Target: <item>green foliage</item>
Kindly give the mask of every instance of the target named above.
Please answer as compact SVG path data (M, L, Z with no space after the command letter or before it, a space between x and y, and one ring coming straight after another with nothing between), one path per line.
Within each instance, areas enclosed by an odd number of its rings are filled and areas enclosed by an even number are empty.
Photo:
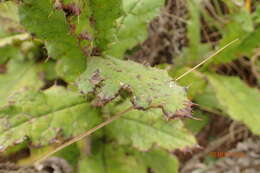
M189 99L196 98L196 96L200 95L205 92L205 88L207 87L206 79L205 81L204 77L203 73L202 73L198 71L192 71L192 72L188 74L189 75L185 76L186 77L179 80L179 84L183 85L188 87L188 92L187 92ZM186 71L190 70L190 68L181 66L180 68L175 68L169 71L169 73L173 79L174 79L185 73Z
M196 141L192 135L184 128L182 122L178 120L166 122L162 117L162 113L158 110L153 110L142 112L135 110L127 114L117 121L112 124L105 127L105 131L110 138L115 139L121 144L130 144L134 147L144 151L151 149L155 145L168 150L174 150L178 148L193 147L196 143ZM122 105L118 105L115 110L113 106L110 111L115 112L126 109L130 104L124 103Z
M242 81L235 77L228 77L217 75L207 75L211 84L215 91L218 101L223 108L223 110L235 120L244 122L255 134L260 134L260 117L259 115L260 109L259 105L260 101L260 95L258 89L250 88L243 83Z
M56 147L94 128L114 115L132 105L135 109L101 130L99 135L89 137L91 152L89 156L84 154L84 144L70 146L57 154L71 162L75 170L82 172L136 172L145 172L149 169L154 172L177 172L178 166L178 161L169 151L180 148L195 147L196 139L185 129L181 120L167 120L163 115L167 115L167 119L179 117L190 117L191 103L187 98L185 89L177 85L166 71L144 66L134 62L117 59L123 57L126 50L131 49L146 39L148 23L158 14L165 0L146 0L86 1L68 0L64 1L24 0L16 4L12 2L5 2L0 4L0 24L6 26L0 29L0 68L5 68L0 74L0 148L1 152L0 157L8 156L24 148L29 147L31 155L27 158L21 160L20 164L30 163L54 151ZM7 24L1 17L9 18L11 22ZM12 27L18 28L19 32L10 32ZM109 139L112 143L107 143L105 139Z
M43 146L47 144L53 144L62 142L95 126L100 121L97 110L93 109L85 100L85 99L78 94L60 87L53 87L44 91L45 92L29 90L15 94L8 100L9 104L1 107L0 112L0 142L1 150L21 143L28 138L32 146Z
M112 58L106 58L94 57L89 60L87 70L81 76L78 82L79 90L85 94L87 94L95 92L96 98L95 105L101 106L109 102L115 98L123 90L127 91L132 95L130 99L136 109L161 108L167 117L174 117L177 110L185 109L185 102L189 102L186 98L186 94L183 88L176 85L168 75L165 71L155 69L138 64L134 62L128 61L124 61Z
M196 62L196 63L200 62L203 57L202 55L209 51L209 46L206 44L202 44L201 41L201 33L200 14L200 4L198 1L194 0L188 0L187 3L190 16L190 18L187 22L187 36L189 40L189 44L188 49L187 47L184 51L183 59L184 58L186 63L191 63L189 64Z
M9 1L10 2L0 3L0 12L1 10L0 17L0 21L1 25L0 30L0 38L13 35L19 33L20 30L22 30L22 28L19 24L18 8L17 7L14 3Z
M121 17L116 20L115 27L111 30L110 35L111 40L107 47L107 50L105 50L105 54L110 55L114 57L121 58L127 49L131 49L139 43L143 42L147 36L147 25L155 16L159 14L160 8L164 5L164 0L122 0L122 13Z
M223 12L222 6L219 2L215 2L213 10L215 14L207 11L200 1L190 1L187 3L190 16L187 25L187 36L189 40L188 45L183 51L184 58L180 59L176 59L176 66L170 70L170 75L174 78L176 78L194 66L194 62L197 63L203 55L210 49L209 44L215 45L213 50L224 46L235 39L239 38L239 42L236 43L227 48L207 62L204 67L196 69L178 81L183 86L189 86L188 95L194 102L198 104L198 109L202 111L203 119L201 123L193 122L191 120L185 121L185 125L196 134L206 125L205 120L205 112L215 115L221 115L228 116L234 120L244 123L254 134L259 134L259 112L258 107L260 94L256 83L256 88L252 88L247 85L237 77L230 77L218 75L215 73L217 71L228 76L229 69L235 69L237 76L249 78L255 75L257 81L260 79L258 73L251 74L247 74L233 61L243 57L249 58L241 63L250 63L250 58L258 56L259 40L260 33L258 20L259 14L258 10L250 13L248 9L244 7L238 7L232 2L223 2L230 12ZM220 35L220 38L213 38L212 42L202 43L202 32L208 32L205 37L210 37L211 29ZM256 63L246 67L247 70L258 69L257 64L258 60L254 60ZM199 20L203 17L203 23ZM222 71L225 66L227 70Z
M73 81L84 69L86 65L86 58L83 53L81 49L78 45L78 41L71 33L69 24L66 20L64 12L60 10L55 9L51 1L40 0L36 1L32 0L26 0L19 8L20 20L24 27L30 32L34 34L45 42L48 53L49 56L56 59L60 59L57 68L58 74L69 82L73 82Z
M242 57L246 56L249 62L259 46L260 33L259 26L259 6L252 12L245 8L239 8L232 2L223 2L227 12L221 12L216 2L214 6L217 16L208 12L200 1L187 1L188 18L186 24L188 42L179 57L174 57L172 68L168 71L156 68L146 66L124 59L126 51L138 47L147 37L147 31L148 23L158 15L165 2L164 0L89 0L85 1L77 0L23 0L18 3L14 0L0 3L0 152L0 157L8 157L26 147L30 149L31 156L19 161L20 164L32 162L53 152L56 148L80 135L94 132L105 123L109 123L97 133L78 143L68 147L55 154L68 160L73 166L75 171L86 173L119 173L123 172L130 173L138 172L143 173L151 172L156 173L173 173L178 172L179 163L171 151L178 149L186 151L197 145L194 135L198 135L211 120L211 115L223 115L245 124L255 135L260 133L260 122L259 111L260 95L256 85L250 87L238 78L239 72L232 77L215 64L234 67L227 63ZM203 67L194 70L179 80L175 81L179 76L189 70L210 52L225 45L236 38L240 39L239 43L233 45L222 52ZM205 41L203 34L204 25L212 29L220 35L213 43ZM194 112L194 117L203 119L197 122L193 119L183 120L182 118L191 117L191 106L193 105L189 99L198 104ZM250 61L250 66L258 69L259 60L256 58ZM131 111L117 115L131 107ZM220 71L223 75L215 73ZM254 70L248 70L247 74ZM116 117L120 118L112 122Z
M110 43L114 36L114 30L116 26L116 19L120 17L122 14L122 1L120 0L98 0L94 1L90 1L90 5L92 10L92 17L93 23L95 30L96 43L98 47L99 47L103 50L107 50L108 43Z
M210 62L213 64L217 64L230 62L238 57L247 56L252 56L254 49L260 46L258 41L260 38L259 26L253 24L253 15L250 14L245 8L241 8L239 9L235 8L234 12L229 15L227 19L228 19L224 25L220 24L216 25L216 26L219 30L223 36L218 45L220 47L222 47L230 42L235 39L239 38L240 40L238 44L233 44L230 48L223 51L215 58Z
M198 118L201 120L199 121L195 121L191 119L186 119L184 122L185 126L192 132L194 133L192 134L197 134L202 131L205 126L210 122L210 118L209 114L199 110L197 110L193 112L194 117Z
M34 89L36 90L40 88L43 84L41 80L39 79L40 77L37 70L37 66L31 61L17 61L13 60L8 63L7 69L8 67L8 71L4 74L0 74L0 84L1 82L0 89L0 98L1 98L0 102L0 106L7 103L8 101L8 97L9 97L15 93L26 88Z
M122 173L120 172L132 173L136 172L141 173L146 173L149 167L154 173L166 172L173 173L177 172L178 168L178 164L177 159L173 156L162 150L155 149L148 152L143 152L139 153L132 149L126 147L122 148L119 148L112 144L95 144L93 149L93 153L85 159L80 161L80 167L79 172L90 173L94 172L97 173L101 173L105 172L112 173Z

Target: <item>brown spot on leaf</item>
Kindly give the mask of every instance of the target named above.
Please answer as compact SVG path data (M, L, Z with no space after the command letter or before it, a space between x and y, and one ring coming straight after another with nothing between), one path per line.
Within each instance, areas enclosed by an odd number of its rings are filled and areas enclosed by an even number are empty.
M75 24L71 24L69 25L70 31L71 33L75 33L76 31L76 25Z
M122 72L122 70L120 69L116 69L116 72Z
M90 82L94 85L98 85L101 81L105 80L100 76L100 72L101 71L97 70L92 74L92 76L90 80Z
M104 95L101 92L92 103L93 106L97 107L101 107L108 103L114 99L118 96L119 96L122 91L126 91L131 94L132 93L132 89L129 85L125 84L122 83L120 88L117 93L113 96L112 97L108 97Z
M91 56L101 56L101 49L97 47L94 47L92 50Z
M80 33L78 37L79 40L92 40L93 39L90 34L86 31L84 31Z
M5 64L0 64L0 73L5 73L6 72L6 68Z
M90 15L89 20L91 24L91 25L95 25L96 22L93 16L91 16Z
M63 3L62 8L63 10L66 14L66 16L72 16L70 15L79 16L81 12L81 11L79 7L76 7L78 6L74 3L69 3L71 4L69 4L64 5Z

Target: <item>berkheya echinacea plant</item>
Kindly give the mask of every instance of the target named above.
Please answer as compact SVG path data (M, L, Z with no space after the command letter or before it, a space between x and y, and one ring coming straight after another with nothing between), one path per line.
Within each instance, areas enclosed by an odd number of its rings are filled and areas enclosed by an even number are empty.
M105 169L109 172L131 172L136 169L141 173L150 168L156 173L161 172L176 172L178 168L177 159L169 152L178 149L186 149L195 146L196 142L194 137L184 128L180 118L191 117L191 109L192 103L187 99L185 89L176 84L166 71L142 65L124 59L125 52L132 49L147 38L147 24L159 14L161 8L164 4L164 0L57 0L20 0L1 2L0 9L9 8L10 15L6 14L12 22L6 23L5 27L12 27L18 30L0 29L5 38L0 40L0 48L7 50L8 56L0 61L0 63L6 65L6 71L0 74L0 143L1 157L5 157L26 148L30 149L30 156L24 159L19 159L21 164L30 164L51 154L60 146L64 146L96 131L100 130L88 137L90 153L82 152L86 146L81 142L72 145L57 153L66 159L73 160L73 166L80 172L100 172L101 169ZM53 81L61 81L51 85Z

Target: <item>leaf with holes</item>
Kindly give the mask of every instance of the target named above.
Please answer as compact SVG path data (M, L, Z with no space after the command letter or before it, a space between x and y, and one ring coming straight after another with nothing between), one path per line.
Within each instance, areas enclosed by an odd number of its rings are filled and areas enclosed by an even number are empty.
M43 92L41 91L34 91L30 90L16 94L9 99L9 104L0 108L0 147L2 151L9 147L12 147L24 142L25 138L29 140L32 147L48 145L49 144L61 143L68 139L80 134L98 124L100 121L97 110L90 107L83 97L73 92L60 87L53 87Z
M166 71L144 66L131 61L125 61L113 58L106 58L94 57L89 60L87 69L80 77L77 83L80 91L84 94L94 93L96 95L95 104L97 106L102 106L111 101L119 95L120 95L120 91L128 91L131 95L130 99L135 108L144 110L151 108L161 108L164 113L168 118L181 117L191 117L191 104L187 98L185 89L179 86L171 80Z

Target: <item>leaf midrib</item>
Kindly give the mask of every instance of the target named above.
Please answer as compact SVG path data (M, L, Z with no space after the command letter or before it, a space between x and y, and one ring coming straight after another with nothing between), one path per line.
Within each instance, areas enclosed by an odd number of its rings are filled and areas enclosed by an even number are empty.
M83 104L88 103L85 101L81 101L83 102L79 102L66 107L62 107L53 111L49 111L41 114L36 117L32 117L31 119L28 119L15 125L14 126L2 131L1 133L3 133L0 136L2 136L11 129L13 129L17 128L22 125L35 118L40 119L38 118L42 118L50 114L54 114L60 111L64 111L65 109L69 109L75 106L75 107Z

